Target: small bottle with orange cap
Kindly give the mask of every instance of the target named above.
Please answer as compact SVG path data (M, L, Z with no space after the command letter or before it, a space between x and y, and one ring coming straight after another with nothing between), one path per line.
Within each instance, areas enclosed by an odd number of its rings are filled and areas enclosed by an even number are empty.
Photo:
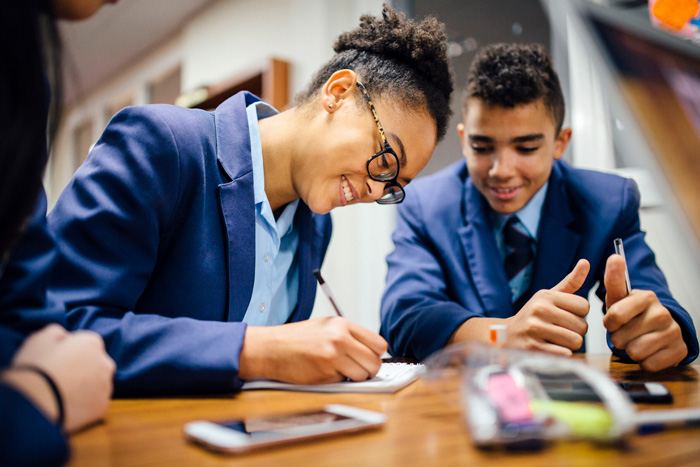
M491 346L499 348L498 350L494 350L491 357L491 363L499 365L505 368L507 365L507 359L505 353L499 349L507 347L507 325L503 324L493 324L489 326L489 339Z
M507 326L504 324L493 324L489 326L489 340L492 346L503 347L507 346Z

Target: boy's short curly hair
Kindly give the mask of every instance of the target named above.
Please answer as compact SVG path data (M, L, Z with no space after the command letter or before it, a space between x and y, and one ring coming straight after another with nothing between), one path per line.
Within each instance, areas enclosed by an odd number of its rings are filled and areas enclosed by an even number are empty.
M562 126L565 112L565 104L558 77L552 65L551 57L540 44L511 44L499 43L484 47L478 52L473 61L469 73L463 105L463 112L466 116L467 102L472 98L478 98L486 104L512 108L518 105L530 103L542 97L551 114L558 134Z
M341 34L334 45L335 55L317 73L308 87L296 97L295 104L301 104L310 100L335 71L346 69L354 70L371 95L382 95L409 108L425 107L436 123L439 141L445 134L451 112L449 103L453 87L453 82L448 63L447 38L443 24L433 17L428 17L419 23L408 19L404 14L394 11L385 4L381 17L362 15L360 26L354 30Z

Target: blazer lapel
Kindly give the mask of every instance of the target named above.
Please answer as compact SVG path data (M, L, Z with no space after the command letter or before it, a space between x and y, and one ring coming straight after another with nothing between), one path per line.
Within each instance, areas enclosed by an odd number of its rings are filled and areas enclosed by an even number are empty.
M465 204L464 208L466 224L460 228L458 232L469 268L475 291L487 316L502 318L513 316L508 285L485 208L480 194L469 178L465 184Z
M540 223L538 244L534 267L531 291L551 288L562 280L571 270L581 239L580 235L573 228L575 218L569 204L569 200L560 171L555 163L549 182L548 192L543 206Z
M228 321L242 321L249 303L254 283L255 263L255 214L254 191L250 142L246 111L246 106L258 100L251 94L243 92L235 95L219 106L215 112L217 147L217 156L219 164L229 178L229 182L220 184L217 189L222 216L224 220L228 275Z

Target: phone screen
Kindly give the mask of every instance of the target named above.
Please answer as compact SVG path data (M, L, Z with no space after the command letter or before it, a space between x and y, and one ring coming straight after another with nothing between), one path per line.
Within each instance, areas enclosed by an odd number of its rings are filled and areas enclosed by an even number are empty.
M230 429L251 437L258 435L282 434L289 429L302 426L306 426L329 423L344 420L350 420L351 418L343 415L322 411L315 411L311 412L263 417L251 417L241 420L218 423L218 424Z

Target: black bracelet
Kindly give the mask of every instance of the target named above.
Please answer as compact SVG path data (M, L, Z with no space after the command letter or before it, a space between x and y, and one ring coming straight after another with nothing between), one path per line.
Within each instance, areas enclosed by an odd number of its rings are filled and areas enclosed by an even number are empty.
M63 428L65 415L63 401L60 391L56 384L50 375L43 370L33 365L15 365L7 369L10 370L24 370L31 371L43 377L51 389L53 393L57 405L58 413L56 423L59 428Z

